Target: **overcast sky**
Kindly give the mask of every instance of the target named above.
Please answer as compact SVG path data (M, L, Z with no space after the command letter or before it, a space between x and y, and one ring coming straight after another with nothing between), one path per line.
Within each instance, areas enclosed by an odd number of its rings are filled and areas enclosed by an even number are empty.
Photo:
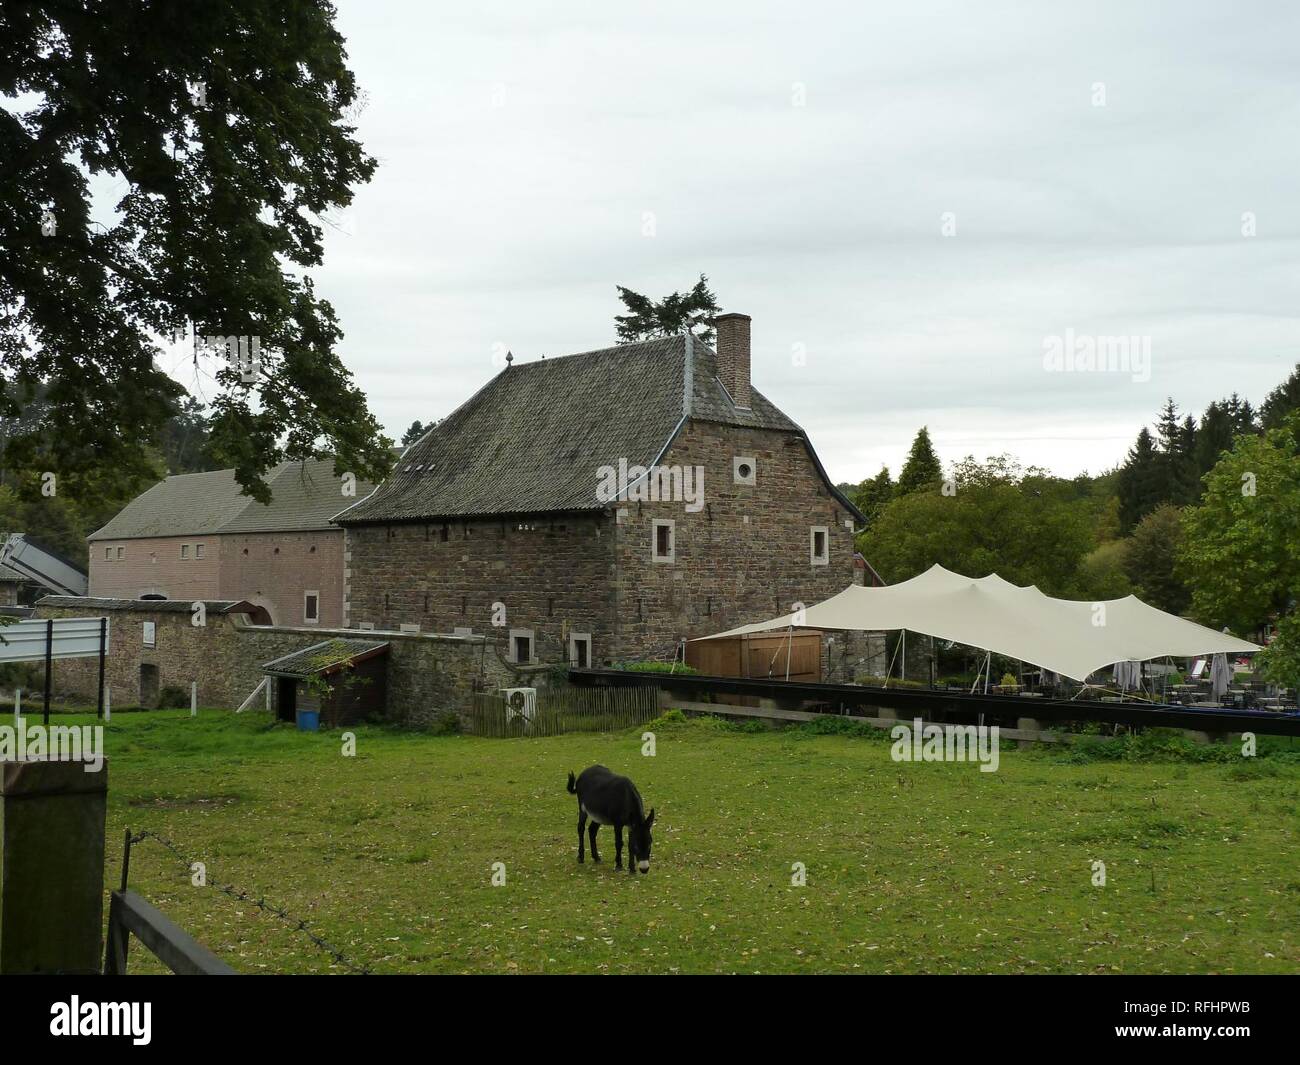
M887 463L895 474L917 427L928 424L943 460L1007 452L1065 475L1113 466L1168 394L1195 411L1234 389L1257 403L1300 359L1297 165L1300 161L1300 4L894 3L467 4L340 0L338 21L366 102L358 132L380 167L329 239L317 289L335 304L347 334L342 354L391 435L448 413L491 376L498 343L524 361L612 344L617 283L658 297L707 273L724 309L753 315L754 385L808 430L833 479L857 481ZM1072 330L1075 337L1136 336L1150 344L1150 371L1048 371L1046 347Z

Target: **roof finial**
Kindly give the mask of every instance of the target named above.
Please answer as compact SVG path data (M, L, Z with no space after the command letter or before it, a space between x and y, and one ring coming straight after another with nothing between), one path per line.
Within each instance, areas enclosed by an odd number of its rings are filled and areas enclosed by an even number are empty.
M513 361L513 357L512 352L508 350L506 357L507 369Z

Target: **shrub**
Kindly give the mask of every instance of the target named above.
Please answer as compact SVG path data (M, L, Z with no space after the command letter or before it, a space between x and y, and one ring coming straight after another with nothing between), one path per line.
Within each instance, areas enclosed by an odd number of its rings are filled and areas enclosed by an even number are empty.
M878 687L898 687L918 689L926 687L923 683L915 680L895 678L889 678L886 685L887 678L873 675L863 675L855 678L854 683L860 685Z
M445 709L434 713L429 725L428 731L434 735L449 735L461 733L462 724L459 714L453 710Z
M645 662L633 662L619 663L616 668L629 671L652 673L668 673L692 675L698 672L694 668L678 662L643 661Z
M173 685L162 687L157 704L160 709L180 709L187 708L190 704L190 696L188 691L182 687Z
M663 714L644 725L646 729L654 730L684 724L688 719L681 709L668 709Z

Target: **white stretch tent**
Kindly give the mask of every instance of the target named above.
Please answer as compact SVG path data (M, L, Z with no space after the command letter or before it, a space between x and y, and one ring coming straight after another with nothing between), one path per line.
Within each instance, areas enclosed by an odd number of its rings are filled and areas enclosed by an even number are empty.
M993 652L1033 664L1081 682L1096 671L1121 661L1141 661L1165 656L1186 657L1220 652L1249 653L1259 650L1257 645L1191 622L1152 607L1133 596L1101 602L1065 600L1047 596L1034 586L1020 587L995 575L971 579L935 565L923 574L896 585L881 587L851 586L834 596L800 612L706 637L712 639L792 627L872 631L909 630Z

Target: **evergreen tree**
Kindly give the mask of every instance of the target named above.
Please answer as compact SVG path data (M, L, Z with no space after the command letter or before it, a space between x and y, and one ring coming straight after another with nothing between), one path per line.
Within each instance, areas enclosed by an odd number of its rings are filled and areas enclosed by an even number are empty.
M1119 472L1117 487L1121 525L1125 532L1132 530L1137 523L1166 499L1167 471L1163 459L1149 430L1144 426L1139 433L1136 441Z
M1213 400L1207 407L1201 419L1196 441L1194 458L1198 474L1198 480L1211 470L1219 460L1223 453L1231 449L1234 437L1234 420L1224 405Z
M1300 363L1286 381L1269 393L1260 410L1261 427L1266 430L1280 427L1288 414L1300 409Z
M896 495L900 497L919 490L937 487L942 480L942 467L933 446L927 427L922 427L915 437L896 486Z
M415 420L401 438L401 445L404 447L410 445L428 430L419 420Z
M710 320L720 311L715 295L709 288L706 275L701 274L697 283L686 293L673 292L657 302L624 286L616 286L619 297L629 313L615 316L618 343L623 344L652 338L677 336L689 331L706 343L712 344L716 336Z

